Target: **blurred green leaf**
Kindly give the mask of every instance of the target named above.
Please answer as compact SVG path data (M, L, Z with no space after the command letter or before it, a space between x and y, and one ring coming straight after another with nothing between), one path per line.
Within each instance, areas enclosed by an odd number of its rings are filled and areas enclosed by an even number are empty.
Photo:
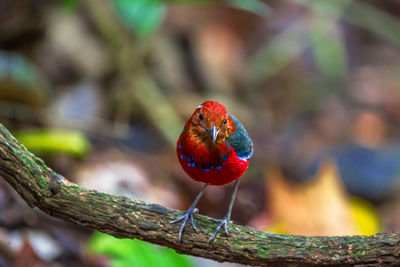
M239 9L245 10L263 17L264 16L265 16L269 13L270 9L268 5L261 1L257 0L245 0L247 1L239 0L231 0L227 1L228 5L233 7Z
M327 78L339 79L343 80L346 78L347 70L347 63L346 50L343 44L342 36L340 34L337 23L347 7L351 0L324 1L314 0L310 1L306 0L291 0L291 2L307 6L312 10L309 21L311 43L317 64L323 75Z
M268 44L260 49L251 59L250 80L261 80L265 81L276 74L302 53L310 44L309 41L311 38L311 44L316 58L317 64L324 75L328 78L334 78L340 80L345 80L347 72L347 60L344 46L336 25L336 21L342 14L350 2L349 0L333 1L328 2L315 0L311 1L305 0L291 0L291 2L312 8L310 27L311 25L311 32L306 31L303 23L307 20L300 19L288 27L281 33L270 40Z
M311 7L314 12L323 16L333 16L338 19L342 18L347 21L358 26L366 29L381 37L391 41L400 46L400 21L395 17L386 12L363 1L355 0L325 1L315 0L311 1L307 0L290 0L291 2Z
M257 52L251 59L250 57L249 80L261 81L265 81L269 79L280 71L303 52L309 44L307 32L304 24L301 20L297 20L289 26L281 33L273 37L266 46L261 47Z
M332 1L310 0L290 0L290 2L291 2L309 7L317 14L327 16L334 17L338 18L343 12L343 10L354 0L338 0Z
M49 93L47 84L39 73L35 65L28 60L17 53L5 51L0 51L0 99L20 103L35 105L42 105L45 101Z
M77 6L77 0L63 0L62 3L63 6L66 10L71 11L75 10Z
M81 133L76 131L62 130L47 130L39 129L37 130L27 130L19 131L14 133L15 136L27 149L37 153L46 154L67 154L78 157L82 157L88 153L90 146L89 142L85 136Z
M0 80L5 79L11 79L19 82L28 87L33 86L38 78L35 67L26 60L23 57L16 53L10 52L0 51Z
M158 1L154 0L115 0L114 2L117 10L122 20L127 27L133 30L136 35L140 37L147 37L151 35L158 29L162 22L164 18L166 9L164 5Z
M388 40L400 46L400 21L393 16L371 5L361 1L352 1L352 3L347 11L344 15L344 19L350 22L368 30L379 36Z
M347 62L346 53L341 36L338 32L336 21L332 20L332 19L316 15L310 20L311 38L311 43L318 67L326 78L342 79L342 80L346 78L347 70Z
M111 259L111 266L116 267L128 267L133 266L137 267L158 266L170 266L189 267L194 266L189 257L178 254L172 249L166 248L162 248L152 244L136 239L119 239L103 233L95 232L88 241L87 245L90 253L109 256Z
M158 128L160 131L170 143L170 144L175 145L177 139L181 132L181 128L184 123L178 115L171 104L161 91L160 86L146 75L138 75L130 81L133 83L131 89L134 96L144 110L146 110L150 120L152 120L154 126Z
M153 0L160 3L169 4L217 4L221 2L221 0Z

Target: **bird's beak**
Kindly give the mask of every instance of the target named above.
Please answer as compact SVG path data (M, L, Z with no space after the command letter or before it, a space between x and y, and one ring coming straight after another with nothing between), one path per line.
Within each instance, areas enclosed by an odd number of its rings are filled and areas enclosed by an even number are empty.
M216 127L214 124L211 128L210 134L212 138L213 143L215 143L216 140L219 132L219 129L218 131Z

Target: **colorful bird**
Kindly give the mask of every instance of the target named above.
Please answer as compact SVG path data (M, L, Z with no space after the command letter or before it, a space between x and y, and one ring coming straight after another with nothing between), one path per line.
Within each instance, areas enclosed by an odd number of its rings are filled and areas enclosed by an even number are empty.
M220 223L209 240L209 242L213 240L221 227L223 226L227 236L228 232L227 226L230 221L231 212L238 186L240 177L244 174L247 169L249 164L249 160L253 153L253 144L246 130L238 119L228 113L223 105L214 101L207 101L197 107L193 114L184 126L184 129L177 141L177 153L180 164L186 173L194 180L205 183L201 190L192 204L183 216L171 222L172 224L183 220L179 233L179 240L181 240L183 230L188 220L190 220L192 227L197 231L193 218L193 214L198 210L194 208L208 185L225 185L235 181L234 189L231 198L227 214L223 219L213 219Z

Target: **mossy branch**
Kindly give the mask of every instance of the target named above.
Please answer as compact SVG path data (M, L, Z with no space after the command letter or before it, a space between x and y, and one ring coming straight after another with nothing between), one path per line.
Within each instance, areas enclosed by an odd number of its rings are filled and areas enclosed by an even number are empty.
M189 226L185 231L183 241L178 242L178 231L179 225L168 223L183 213L154 204L147 203L125 197L112 195L85 189L76 185L71 185L64 178L53 171L40 159L28 151L0 123L0 174L20 195L31 208L37 207L49 215L72 223L101 231L120 238L136 238L172 248L181 253L202 257L218 261L225 261L253 265L281 265L285 264L304 265L330 265L387 264L400 265L400 233L379 234L372 236L315 237L270 234L246 227L237 225L230 225L231 232L230 236L219 235L211 244L206 243L217 225L210 218L196 214L196 219L200 232L196 234Z

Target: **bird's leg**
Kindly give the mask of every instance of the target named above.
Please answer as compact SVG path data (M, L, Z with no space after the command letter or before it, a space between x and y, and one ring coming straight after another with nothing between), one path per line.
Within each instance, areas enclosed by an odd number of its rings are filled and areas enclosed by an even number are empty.
M228 223L232 222L230 221L231 213L233 205L236 195L239 183L239 180L236 180L234 187L233 193L232 193L230 202L226 216L222 219L212 219L215 221L220 223L216 228L212 236L211 237L208 241L210 243L216 236L221 227L224 226L224 230L226 235L230 234L229 233L227 227Z
M201 197L205 190L208 184L206 183L198 194L194 201L185 214L177 219L170 222L171 223L175 223L183 220L183 222L180 228L179 233L179 240L181 240L183 230L189 218L192 226L196 232L198 231L194 223L193 216L193 215L197 210L195 207L197 203Z

